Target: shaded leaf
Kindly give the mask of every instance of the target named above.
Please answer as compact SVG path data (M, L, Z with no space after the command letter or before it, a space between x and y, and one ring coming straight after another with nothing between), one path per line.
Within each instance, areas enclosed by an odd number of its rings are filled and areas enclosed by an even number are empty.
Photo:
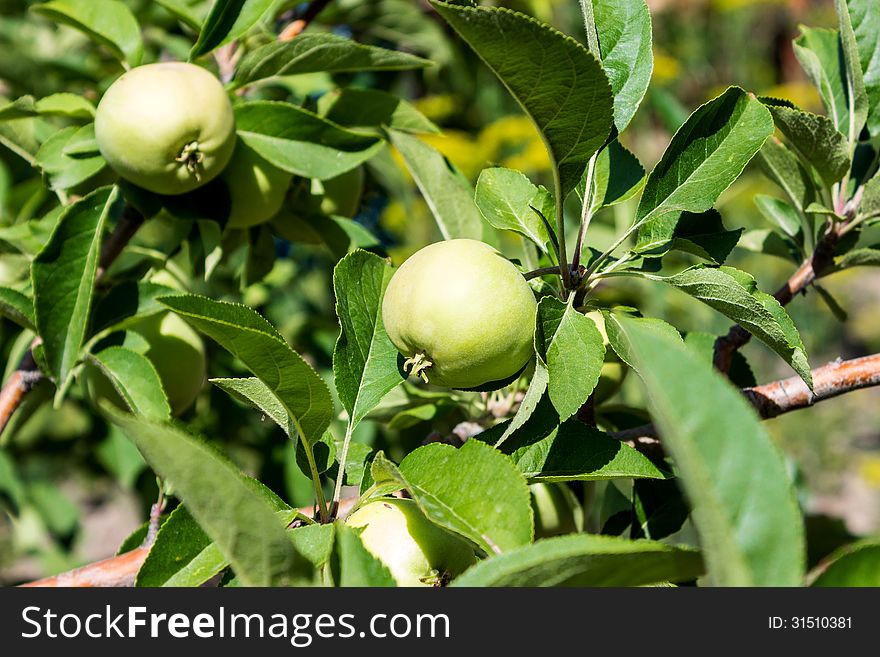
M118 346L112 346L90 355L89 360L99 367L134 414L153 420L171 419L171 409L161 380L154 366L147 357L129 348Z
M333 406L327 386L317 374L268 322L253 310L243 305L218 301L194 295L161 298L163 303L197 329L210 337L235 356L269 388L286 409L302 440L309 444L321 439L332 418Z
M97 190L68 207L62 215L48 242L34 259L31 271L34 294L35 323L42 341L46 361L61 395L67 386L74 367L78 360L86 333L94 290L101 241L107 217L119 197L117 190L109 187Z
M644 0L592 0L594 21L601 54L602 65L608 77L614 97L614 122L618 132L623 132L637 110L647 90L653 70L652 31L650 12Z
M567 304L553 297L547 296L539 301L536 319L535 347L538 355L549 373L548 394L561 419L565 420L574 415L586 401L598 382L604 360L605 351L603 338L596 325L591 319L576 311L571 303Z
M397 366L397 350L388 337L382 322L382 298L393 271L387 261L373 254L358 250L344 257L334 268L333 285L336 301L336 310L341 326L341 332L333 353L333 369L339 398L350 417L352 429L377 405L387 393L402 382Z
M378 137L348 130L302 108L285 102L267 101L250 101L238 105L235 109L237 131L240 138L261 156L279 168L304 177L326 179L335 177L358 166L378 152L385 143Z
M724 586L797 586L802 582L804 567L804 539L803 522L783 457L770 439L755 412L734 386L681 342L618 314L607 315L606 326L614 325L617 338L624 343L647 390L651 414L676 465L677 473L692 507L692 517L698 531L711 583ZM671 378L669 372L680 373Z
M703 573L703 563L699 552L693 549L673 547L647 540L631 541L609 536L580 534L539 540L533 544L482 561L454 580L452 586L462 587L513 586L641 586L663 582L676 582L694 579Z
M203 24L197 41L190 53L190 61L238 38L247 32L264 17L270 17L270 9L276 4L276 0L215 0Z
M271 42L247 53L238 67L234 81L236 86L242 86L268 78L318 72L394 71L423 68L433 65L430 61L407 53L361 44L347 38L329 33L304 33L291 40Z
M710 209L722 192L735 180L773 131L773 121L767 109L758 101L739 88L731 87L720 96L698 108L676 133L661 160L648 177L637 213L637 219L641 221L668 213L688 211L698 213Z
M398 130L391 130L390 134L393 145L398 149L433 215L444 239L466 238L480 240L483 234L483 220L474 201L474 194L469 183L460 172L454 169L441 153L418 138Z
M132 11L121 0L90 0L86 2L75 0L53 0L45 3L34 5L30 9L57 22L69 25L83 32L93 40L109 49L114 56L130 68L139 65L143 54L143 46L139 25Z
M291 584L303 574L303 566L309 564L298 555L272 505L223 457L205 443L170 425L152 423L139 418L113 413L112 418L137 446L156 473L173 485L175 492L202 529L213 539L219 549L232 565L238 578L247 586L278 586Z

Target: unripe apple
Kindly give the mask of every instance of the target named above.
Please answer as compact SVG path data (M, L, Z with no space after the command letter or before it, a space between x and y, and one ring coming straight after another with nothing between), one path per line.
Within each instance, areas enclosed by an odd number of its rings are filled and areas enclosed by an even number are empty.
M171 312L150 316L129 328L146 339L150 346L144 355L148 358L156 369L169 402L173 415L180 415L190 407L198 395L206 379L206 366L204 345L200 337L184 320ZM109 380L95 365L84 367L83 378L88 396L96 403L103 398L123 409L128 408Z
M536 539L571 533L579 531L576 514L578 506L573 494L563 484L548 482L538 482L530 485L531 501L534 514L535 535Z
M359 208L364 184L364 174L362 166L351 170L333 178L321 181L324 191L321 203L321 210L324 214L341 216L350 218L355 216Z
M227 226L231 228L247 228L267 221L276 215L282 206L293 176L292 174L271 164L241 140L238 140L231 160L221 176L230 193L230 212Z
M180 62L164 62L141 66L126 72L109 87L98 105L95 120L95 133L101 154L121 177L152 192L165 195L178 195L194 190L220 174L232 155L235 144L234 117L229 97L219 80L207 70L192 64Z
M388 336L407 361L405 367L408 372L440 386L468 389L503 381L517 374L528 362L534 353L533 340L537 304L530 286L514 265L491 246L476 240L456 239L428 245L407 259L391 278L383 300L383 320Z
M466 541L430 522L413 500L389 498L367 503L347 518L346 522L350 527L363 528L360 537L366 549L387 567L400 587L428 586L442 584L461 573L475 561L474 551Z

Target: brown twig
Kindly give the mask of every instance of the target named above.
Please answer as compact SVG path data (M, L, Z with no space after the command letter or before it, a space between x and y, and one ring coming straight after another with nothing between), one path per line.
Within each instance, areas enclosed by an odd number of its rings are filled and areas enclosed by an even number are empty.
M332 0L313 0L308 6L301 16L284 27L278 37L278 41L288 41L293 39L305 30L312 21L329 5Z
M134 585L135 577L150 551L150 546L134 548L134 550L51 577L20 585L24 587L129 587Z
M773 295L782 306L788 305L797 294L803 292L819 278L828 273L833 264L834 252L841 235L839 226L831 226L818 244L812 255L803 262L795 272ZM716 339L714 350L714 365L720 371L725 373L729 372L734 354L752 338L751 334L739 325L734 325L727 334Z
M155 535L148 536L144 545L125 553L50 577L19 585L23 587L128 587L133 586L137 575L147 556L155 539ZM339 517L345 517L357 501L357 498L346 498L339 503ZM314 508L310 506L297 509L299 513L310 518L314 518Z
M41 343L38 336L31 344L19 365L0 390L0 436L26 395L43 377L33 356L33 349ZM106 272L144 222L144 216L132 206L127 204L119 221L111 234L102 244L96 276L96 282L100 282Z
M812 394L800 377L796 376L743 390L745 396L755 408L762 419L770 419L789 412L809 407L819 402L857 390L880 385L880 353L844 361L838 360L812 370L814 389ZM644 447L655 449L659 433L653 423L640 426L612 433L614 437L642 451Z

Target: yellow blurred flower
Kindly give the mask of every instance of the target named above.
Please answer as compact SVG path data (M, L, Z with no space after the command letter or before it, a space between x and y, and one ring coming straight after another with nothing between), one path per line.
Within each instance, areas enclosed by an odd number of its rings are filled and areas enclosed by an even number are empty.
M673 57L655 48L653 53L654 59L654 65L652 77L652 83L660 85L666 84L674 81L679 77L681 69L679 61Z
M440 123L456 113L460 107L461 103L457 96L450 94L438 94L417 99L411 102L415 108L432 121Z
M859 469L859 473L862 479L870 486L876 488L880 488L880 456L866 456L861 461Z
M735 11L741 9L753 7L785 5L788 0L712 0L712 4L713 8L719 11Z

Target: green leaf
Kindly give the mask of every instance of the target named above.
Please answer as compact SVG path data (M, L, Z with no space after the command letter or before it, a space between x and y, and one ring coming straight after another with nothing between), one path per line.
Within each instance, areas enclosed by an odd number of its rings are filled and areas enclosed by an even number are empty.
M645 540L631 541L609 536L581 534L539 540L533 544L487 559L472 567L452 582L453 587L540 587L563 586L595 587L602 586L641 586L665 582L691 581L703 573L703 563L699 552L693 549L672 547L658 542Z
M337 585L343 587L384 586L398 586L387 566L371 554L365 547L359 536L360 532L342 522L335 524L336 532L336 541L333 547L333 552L338 562L338 580Z
M353 429L382 399L387 393L402 382L397 365L397 350L388 337L382 322L382 298L393 271L387 261L373 254L358 250L344 257L334 268L333 285L336 298L336 310L341 326L341 332L333 353L333 368L338 395L350 418L350 424Z
M548 224L535 210L541 211L545 218L553 218L555 210L552 197L546 189L533 185L523 173L510 169L498 167L483 170L477 182L475 194L475 202L486 221L499 230L508 230L519 233L530 240L545 253L549 253L552 242Z
M84 156L99 153L99 148L96 137L94 122L90 122L77 130L68 141L63 150L63 154L70 157Z
M796 210L789 203L773 197L758 194L754 198L755 203L762 215L777 227L781 228L783 232L791 237L799 239L803 239L803 232L800 220Z
M880 217L880 175L876 175L865 184L861 202L859 206L858 217L860 221L866 221Z
M192 517L184 505L179 505L169 516L160 529L146 559L138 572L135 585L139 587L199 587L220 572L228 563L216 545Z
M139 66L143 53L143 45L139 24L130 9L121 0L91 0L84 2L77 0L52 0L52 1L32 6L33 11L57 22L69 25L85 33L89 38L106 47L118 59L129 67Z
M875 587L880 586L880 542L876 539L865 539L837 550L825 561L829 562L811 585L815 587Z
M596 325L591 319L576 311L571 303L566 304L554 297L546 296L539 301L536 322L535 345L536 351L549 373L548 394L561 419L565 420L574 415L586 401L598 382L604 361L605 351L603 338Z
M304 177L323 179L333 178L354 168L370 158L383 147L384 142L377 137L348 130L300 107L285 102L263 101L253 101L240 104L235 108L236 124L239 137L265 159L279 168Z
M528 16L503 8L459 6L435 1L434 6L440 14L476 52L496 75L532 119L543 137L551 158L559 189L558 203L577 185L589 160L604 144L612 127L612 94L608 79L597 58L575 40Z
M350 527L341 522L336 524L336 536L334 551L339 563L339 576L338 587L397 587L396 581L386 566L369 552L363 544L356 529Z
M858 248L848 252L836 258L834 264L836 270L841 270L855 267L866 266L873 267L880 266L880 244L869 247Z
M631 368L635 368L636 356L632 351L631 346L626 337L619 330L620 322L609 320L618 314L603 312L605 320L605 326L608 336L610 345L619 358ZM668 340L675 341L681 341L681 337L678 331L673 326L662 320L655 318L646 318L625 316L631 322L635 322L646 330L665 335Z
M768 346L787 362L803 379L812 390L812 377L804 345L796 328L788 315L779 303L772 296L757 290L755 280L749 275L731 268L713 268L697 266L672 276L664 277L639 272L639 276L652 280L663 282L678 288L716 310L740 325Z
M399 483L408 490L420 508L432 522L469 539L489 554L505 551L532 542L533 524L530 497L526 481L507 456L477 440L469 440L459 449L443 444L436 443L421 447L412 452L401 462L397 476ZM374 463L374 471L379 458L378 454Z
M4 121L8 121L31 117L38 115L35 104L34 96L26 95L0 106L0 122Z
M63 92L53 94L40 99L35 102L35 110L42 115L55 115L75 119L93 120L95 113L95 107L91 102L82 96L72 93Z
M460 172L454 169L441 153L415 136L391 129L390 135L393 145L398 149L433 215L444 239L467 238L481 240L483 233L483 223L481 215L474 201L474 193L469 183Z
M601 53L602 64L610 82L614 98L614 122L618 132L623 132L636 112L647 90L653 70L652 31L650 12L644 0L592 0L594 20Z
M866 123L869 111L868 100L861 64L859 51L847 3L849 0L835 0L835 8L838 15L839 24L840 52L843 62L843 69L849 120L848 129L843 131L849 138L851 153L855 151L862 130Z
M748 362L740 350L733 354L731 365L727 374L732 383L741 388L753 387L758 385L754 374ZM684 337L685 345L701 356L706 363L712 364L714 359L714 348L717 336L710 333L690 331Z
M68 207L62 215L48 242L34 259L31 270L34 293L35 323L41 338L47 364L58 388L58 399L63 394L69 382L73 369L80 357L80 352L86 332L94 290L100 247L107 216L119 198L117 189L108 187L97 190Z
M91 355L90 360L101 369L133 413L152 420L165 420L171 418L171 410L160 378L154 366L146 356L125 347L111 346Z
M9 121L0 121L0 145L4 146L27 162L30 166L35 166L35 157L40 145L37 140L36 133L37 122L32 117Z
M859 122L859 117L855 115L851 116L851 107L856 108L861 101L854 94L858 94L858 81L852 81L847 74L847 64L844 52L845 46L838 30L802 27L800 36L794 41L794 52L806 73L818 90L829 117L839 132L847 137L850 148L854 148L858 133L852 134L855 124ZM849 25L848 14L846 19L840 15L841 24ZM861 93L864 97L864 82L860 74ZM859 107L859 112L866 112L866 102L864 108ZM865 122L863 115L859 127Z
M594 213L602 208L626 201L639 191L645 179L645 171L638 159L633 154L620 144L618 140L614 140L600 152L596 160L591 199L592 210Z
M734 181L772 133L774 128L773 121L767 109L757 100L739 88L731 87L720 96L698 108L678 131L661 159L649 176L637 212L637 219L641 221L668 213L688 211L696 214L710 209L723 191Z
M558 424L558 415L553 422L546 422L550 419L548 409L539 407L532 419L503 443L501 450L509 455L519 470L530 482L575 481L594 481L618 478L640 478L662 479L668 476L640 452L597 429L574 419ZM536 417L543 412L544 418Z
M431 67L431 61L406 53L358 43L350 39L330 33L304 33L289 41L275 41L251 51L243 58L237 70L234 82L235 86L243 86L269 78L319 72L333 73L367 71L396 71Z
M196 0L197 3L194 7L192 0L154 0L155 4L160 5L185 25L195 32L199 32L209 9L201 0Z
M725 230L720 213L714 208L699 214L685 212L678 215L665 215L647 222L638 230L634 251L645 257L660 257L672 250L687 252L716 264L722 264L739 241L743 229Z
M544 398L549 382L549 373L545 365L541 361L536 360L535 370L526 392L513 418L505 424L504 431L494 444L496 448L500 447L506 440L528 422ZM556 418L554 422L558 423L558 414L554 411ZM552 408L552 403L546 397L548 403Z
M209 381L232 396L257 408L268 416L291 438L296 438L295 427L290 416L284 406L268 386L258 378L216 378Z
M412 133L439 134L441 130L410 103L390 93L374 89L343 88L326 93L320 99L318 105L321 115L327 119L345 127L385 127Z
M307 562L297 553L271 503L232 465L209 445L170 425L155 423L113 412L112 418L138 447L146 460L158 475L172 484L176 494L202 529L213 539L221 553L228 559L240 580L248 586L284 586L296 581Z
M803 580L805 555L803 521L783 457L770 439L755 412L739 391L690 348L640 322L615 314L609 314L605 324L614 326L618 339L625 343L648 394L649 408L666 448L674 460L677 472L692 507L692 517L698 531L711 584L725 586L799 586Z
M116 284L96 302L92 320L92 335L107 334L133 327L143 319L167 311L166 306L159 302L159 298L184 293L167 286L148 281L124 281Z
M766 229L758 229L745 232L737 245L752 252L779 257L791 262L799 263L803 260L796 244L789 238L774 230Z
M189 57L190 61L242 36L264 17L271 18L271 11L277 0L215 0L208 15L203 24L197 41L190 53Z
M880 136L880 7L872 0L847 0L851 22L862 71L868 103L868 130L872 137Z
M68 146L80 131L77 127L71 126L56 132L44 142L37 152L35 157L37 166L41 168L50 179L50 187L54 190L64 190L69 189L87 180L102 170L107 164L103 157L97 152L92 152L85 156L75 156L67 152Z
M800 156L804 164L813 166L824 182L829 186L839 181L849 171L851 163L847 140L837 129L831 120L826 117L780 105L769 104L765 101L777 127Z
M808 174L796 156L780 141L775 137L771 137L765 143L757 157L757 161L764 173L784 191L794 208L803 216L813 197L813 186Z
M35 330L34 309L33 300L16 290L5 287L0 287L0 316L6 317L22 327L31 330Z
M313 564L315 568L321 568L329 561L334 544L335 531L336 525L332 524L308 524L289 531L288 535L293 542L297 550Z
M328 388L321 378L265 319L247 306L214 300L194 295L161 298L163 303L197 329L219 343L222 347L241 360L248 369L268 387L284 407L296 427L301 438L308 446L320 440L332 419L333 405Z

